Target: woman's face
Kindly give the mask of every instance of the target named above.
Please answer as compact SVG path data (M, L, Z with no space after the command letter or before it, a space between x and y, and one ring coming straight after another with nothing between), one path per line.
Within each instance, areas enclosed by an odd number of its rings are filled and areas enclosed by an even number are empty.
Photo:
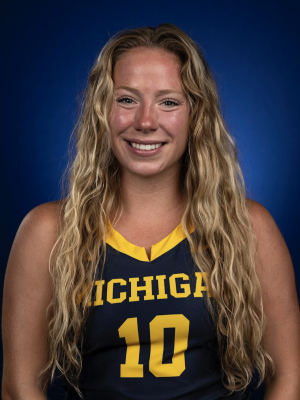
M122 167L123 173L132 174L142 177L157 176L164 174L180 173L181 165L181 159L187 145L189 122L189 108L187 99L182 87L180 72L180 62L177 56L162 49L150 49L142 47L129 50L123 54L116 63L113 76L114 86L114 102L110 118L111 137L112 149Z

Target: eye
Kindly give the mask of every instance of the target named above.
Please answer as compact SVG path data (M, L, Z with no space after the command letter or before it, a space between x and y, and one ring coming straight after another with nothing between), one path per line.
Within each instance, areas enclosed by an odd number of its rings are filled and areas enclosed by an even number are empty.
M176 101L171 99L168 99L164 100L161 104L165 105L165 106L170 108L174 107L179 106L179 102Z
M117 98L116 100L118 103L129 104L133 104L134 102L131 98L127 97L119 97L121 98Z

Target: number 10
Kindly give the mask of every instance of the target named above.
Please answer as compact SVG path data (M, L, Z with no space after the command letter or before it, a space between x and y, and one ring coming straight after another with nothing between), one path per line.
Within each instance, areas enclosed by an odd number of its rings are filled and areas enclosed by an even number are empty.
M189 321L183 314L172 314L170 315L158 315L149 323L151 349L150 347L149 371L156 377L169 377L180 376L185 369L185 351L187 350L189 329ZM127 347L125 363L120 365L120 377L143 377L143 365L139 363L140 347L137 318L127 318L118 330L120 338L125 338ZM174 353L172 359L172 363L162 364L164 345L164 328L175 328Z

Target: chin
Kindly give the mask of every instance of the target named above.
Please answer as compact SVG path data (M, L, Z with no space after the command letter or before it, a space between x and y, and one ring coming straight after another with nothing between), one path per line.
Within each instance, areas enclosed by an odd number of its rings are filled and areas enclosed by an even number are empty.
M157 176L157 177L163 175L165 171L161 168L150 168L148 167L146 168L144 167L140 168L125 169L125 173L127 173L131 175L135 175L137 177L145 178L149 178Z

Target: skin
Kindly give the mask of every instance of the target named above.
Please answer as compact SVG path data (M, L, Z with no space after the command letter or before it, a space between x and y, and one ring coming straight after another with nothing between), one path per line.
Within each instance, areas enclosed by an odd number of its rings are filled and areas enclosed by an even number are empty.
M256 262L256 268L262 289L264 310L267 318L267 327L264 339L267 348L275 364L275 372L274 376L269 375L265 382L265 395L264 400L296 400L300 398L300 316L292 261L286 244L274 220L268 211L258 203L251 201L249 203L251 219L258 244Z
M129 51L118 60L114 71L115 101L110 119L113 150L122 167L121 189L124 206L124 213L116 226L117 230L131 242L146 249L150 255L151 246L169 234L181 220L185 200L180 189L180 166L188 135L188 106L181 87L178 61L175 56L161 50L138 49ZM4 367L2 394L3 400L45 400L46 396L37 386L37 377L47 358L46 323L45 310L52 296L51 281L48 270L49 255L57 237L59 224L59 204L55 202L41 205L30 212L23 221L16 236L9 259L4 286L3 319ZM253 228L258 240L257 257L257 272L262 286L263 300L268 325L265 336L265 343L275 363L276 375L267 377L265 400L298 400L300 392L300 317L292 262L286 245L272 217L266 209L258 203L249 200L249 208ZM128 146L127 140L160 141L166 143L160 151L150 157L136 154ZM180 105L173 107L167 99L178 100ZM171 91L165 96L156 92L167 89ZM133 99L120 101L120 96Z
M32 210L25 218L19 228L13 244L8 262L4 284L2 329L4 362L3 367L2 400L21 400L26 399L39 400L46 399L46 395L37 386L37 378L47 359L47 322L45 316L45 311L50 301L52 294L52 284L48 269L48 262L51 250L57 238L59 222L59 216L58 203L46 203Z
M145 49L133 49L123 54L116 64L113 75L115 100L110 118L111 135L113 152L122 166L123 179L137 179L149 177L167 176L178 172L181 167L181 157L186 148L189 125L189 108L186 96L182 87L180 76L180 64L178 58L174 54L158 49ZM163 143L163 146L159 149L159 153L150 157L140 154L134 154L128 142L133 141L143 144Z
M130 241L145 248L149 256L152 245L167 236L180 222L185 204L184 198L181 190L179 177L182 163L181 159L187 145L189 122L189 107L187 99L182 87L180 75L180 64L178 58L173 54L162 50L140 48L131 50L122 55L116 64L113 77L115 89L114 94L115 99L110 119L112 147L114 153L122 167L122 191L124 211L115 228ZM143 143L163 143L156 155L148 157L144 154L135 154L128 143L132 141Z

